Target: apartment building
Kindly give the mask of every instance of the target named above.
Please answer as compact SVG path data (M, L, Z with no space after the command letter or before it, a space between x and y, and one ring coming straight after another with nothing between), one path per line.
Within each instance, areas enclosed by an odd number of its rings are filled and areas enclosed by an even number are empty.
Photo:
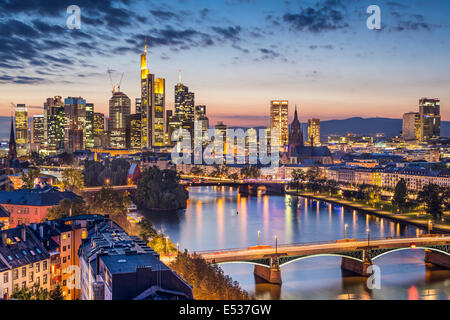
M39 240L34 235L32 231L26 226L19 227L0 231L1 242L0 243L0 288L1 298L6 299L15 291L25 288L29 288L36 284L45 289L50 290L50 256L48 252Z

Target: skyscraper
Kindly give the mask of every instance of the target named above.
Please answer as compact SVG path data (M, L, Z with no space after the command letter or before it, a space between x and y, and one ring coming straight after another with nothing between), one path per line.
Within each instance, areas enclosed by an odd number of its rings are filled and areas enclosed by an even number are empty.
M64 147L67 152L73 152L79 150L85 150L86 146L86 100L81 97L69 97L64 99L65 121L65 128Z
M130 116L131 102L127 95L121 92L114 92L112 97L109 101L109 113L110 117L108 129L110 133L110 147L115 148L123 149L127 148L127 133L128 117Z
M195 116L194 106L195 102L195 97L194 93L190 92L188 87L179 82L175 87L175 115L179 118L181 122L186 123L193 123Z
M128 144L129 148L134 149L141 149L141 115L139 114L133 114L129 116L128 135L128 140L129 140Z
M45 129L44 126L44 116L42 115L34 115L32 119L31 136L31 143L34 144L40 144L44 142Z
M94 147L102 147L102 137L105 131L105 117L103 113L99 113L95 112L94 115L94 122L93 126L94 138Z
M419 110L421 127L420 132L421 134L420 141L426 141L440 138L440 119L441 121L440 112L440 99L434 99L422 98L419 102Z
M152 146L157 147L161 147L164 145L165 127L164 129L165 109L165 79L157 78L155 81L154 96L155 94L154 106L152 109L152 128L151 132L152 140Z
M270 115L270 126L272 134L277 131L279 135L280 148L286 148L289 142L288 135L289 137L288 118L288 100L271 100Z
M86 103L86 125L85 129L86 143L86 149L90 149L94 147L94 104L90 103Z
M161 78L155 79L155 75L150 73L147 64L147 44L145 44L145 53L141 55L141 97L140 106L141 122L142 136L141 138L142 148L149 148L153 146L163 146L164 142L165 95L165 80ZM138 106L136 103L136 113L138 113Z
M15 109L15 123L16 139L16 143L20 146L28 143L29 142L28 135L28 111L25 105L26 104L18 104Z
M308 122L308 141L311 146L320 146L320 119L309 119Z
M135 114L137 114L141 115L141 98L136 98L135 101Z
M56 96L52 98L48 98L44 105L44 125L45 129L44 136L44 146L48 153L57 153L64 149L65 131L65 110L64 103L61 96Z
M418 140L422 139L421 138L421 128L420 113L414 112L408 112L410 113L405 113L403 116L402 129L402 136L405 141Z

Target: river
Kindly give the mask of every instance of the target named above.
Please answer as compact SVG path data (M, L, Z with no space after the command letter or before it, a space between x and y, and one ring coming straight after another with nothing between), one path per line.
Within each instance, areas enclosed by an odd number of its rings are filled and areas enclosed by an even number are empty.
M426 232L414 226L396 223L386 219L370 216L359 211L328 203L299 197L297 205L293 196L276 196L260 194L256 196L241 196L234 187L193 187L189 189L190 197L187 209L171 214L146 212L145 216L153 222L156 228L168 235L173 242L190 251L236 248L258 245L258 231L260 231L260 245L275 245L275 235L279 244L309 242L330 241L344 238L346 232L348 238L366 239L370 228L370 238L416 236ZM282 267L282 278L283 282L281 286L264 283L253 275L253 266L249 264L239 263L221 265L225 273L240 283L243 289L256 299L433 299L446 300L450 299L450 271L424 265L424 250L417 249L392 252L375 260L381 271L381 289L367 290L366 278L344 275L340 268L340 258L331 256L314 257L294 262Z

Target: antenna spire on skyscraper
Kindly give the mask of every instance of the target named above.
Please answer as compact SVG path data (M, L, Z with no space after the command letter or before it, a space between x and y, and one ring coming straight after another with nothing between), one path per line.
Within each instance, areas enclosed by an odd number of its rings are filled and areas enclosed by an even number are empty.
M179 83L182 83L182 76L181 69L179 69Z
M145 38L145 54L147 54L147 38Z

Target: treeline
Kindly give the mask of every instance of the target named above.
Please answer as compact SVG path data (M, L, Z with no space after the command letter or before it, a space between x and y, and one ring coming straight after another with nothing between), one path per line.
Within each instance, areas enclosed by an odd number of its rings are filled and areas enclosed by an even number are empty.
M87 160L83 162L84 168L83 172L84 176L84 183L86 187L94 187L106 185L127 185L127 175L130 167L130 163L124 159L114 159L111 161L107 158L104 163L100 162Z
M233 281L231 277L224 274L223 270L216 265L208 264L203 258L196 254L190 255L185 252L179 254L173 262L169 266L188 283L193 286L194 299L199 300L248 300L249 296L247 292L241 289L240 285L237 281Z

